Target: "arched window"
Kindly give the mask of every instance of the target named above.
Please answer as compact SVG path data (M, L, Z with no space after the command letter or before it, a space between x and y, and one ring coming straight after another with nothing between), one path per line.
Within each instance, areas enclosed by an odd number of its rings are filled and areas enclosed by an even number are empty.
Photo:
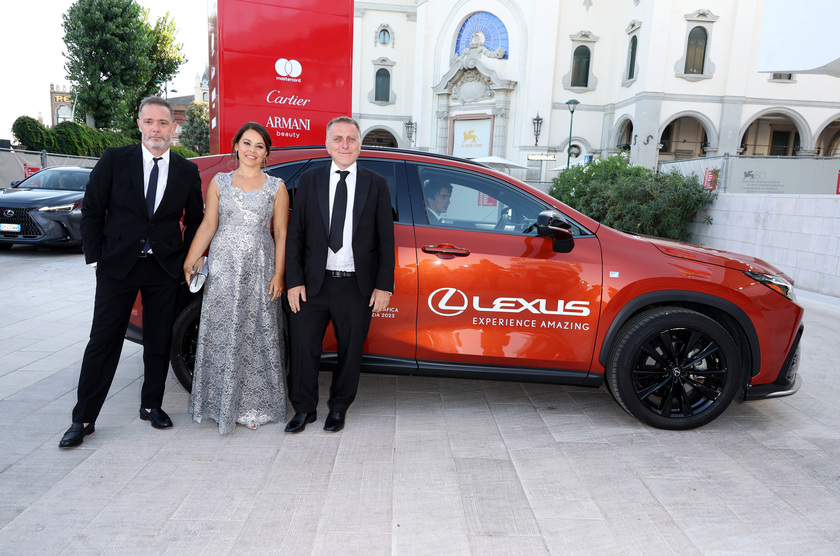
M588 87L589 70L590 62L590 51L588 47L581 45L574 50L571 86L576 87Z
M69 121L71 118L71 109L66 105L62 104L57 107L56 111L56 115L55 122L58 123L65 121Z
M636 36L633 36L630 41L629 54L629 60L627 74L627 79L629 80L635 78L635 69L637 49L637 45L638 41Z
M702 27L698 26L691 30L688 37L684 73L687 74L694 74L703 75L705 59L707 40L707 31Z
M470 46L474 36L478 34L485 48L493 52L502 47L504 54L501 59L509 59L509 41L507 29L498 17L488 12L476 12L466 19L460 29L456 40L455 55L459 56Z
M386 68L381 68L376 72L375 87L375 101L388 102L389 100L390 86L390 73Z

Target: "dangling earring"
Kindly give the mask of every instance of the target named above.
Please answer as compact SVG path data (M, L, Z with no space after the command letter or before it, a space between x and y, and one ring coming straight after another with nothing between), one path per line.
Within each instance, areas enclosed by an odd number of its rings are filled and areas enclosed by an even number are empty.
M266 156L263 160L262 165L262 166L264 170L267 166L267 158Z
M235 151L236 166L237 170L239 167L239 155L238 150Z

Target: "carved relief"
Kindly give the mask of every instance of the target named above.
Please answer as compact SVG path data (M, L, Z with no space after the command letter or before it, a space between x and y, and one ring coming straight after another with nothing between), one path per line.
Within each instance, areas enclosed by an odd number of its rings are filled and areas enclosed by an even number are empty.
M490 81L478 71L474 69L469 69L463 73L459 80L454 85L452 89L452 100L466 104L492 98L494 94L490 87Z

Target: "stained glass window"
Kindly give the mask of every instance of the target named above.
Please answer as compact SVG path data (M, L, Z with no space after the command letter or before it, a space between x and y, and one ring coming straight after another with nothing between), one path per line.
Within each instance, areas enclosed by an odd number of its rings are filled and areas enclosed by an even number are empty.
M478 33L482 39L484 47L491 51L496 51L500 46L504 51L503 59L509 59L509 39L506 27L498 17L488 12L476 12L467 18L459 31L455 47L455 54L459 56L470 46L473 37Z

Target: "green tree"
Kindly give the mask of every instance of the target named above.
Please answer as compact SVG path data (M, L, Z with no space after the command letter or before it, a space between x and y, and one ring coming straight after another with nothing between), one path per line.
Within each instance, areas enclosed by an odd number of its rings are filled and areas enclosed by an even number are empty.
M91 120L97 128L113 128L135 133L136 110L142 97L161 92L163 83L173 77L184 60L180 44L175 43L175 27L168 14L158 20L153 28L148 22L148 12L139 6L135 0L77 0L63 16L64 41L67 48L65 70L77 93L77 117L78 121Z
M562 171L553 181L549 194L588 216L616 229L637 233L686 241L691 237L690 226L698 211L712 203L715 197L713 193L705 189L696 175L685 176L677 172L659 173L644 167L631 165L627 157L619 154L588 165L580 165Z
M205 102L198 101L191 104L186 111L186 119L179 138L180 144L201 154L209 154L209 125L208 104Z

